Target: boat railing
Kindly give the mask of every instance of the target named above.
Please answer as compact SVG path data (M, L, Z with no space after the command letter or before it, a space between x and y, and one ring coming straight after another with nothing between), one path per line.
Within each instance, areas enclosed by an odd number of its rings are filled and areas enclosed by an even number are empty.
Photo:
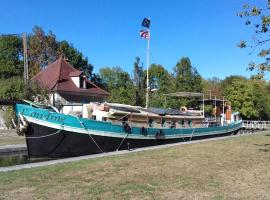
M243 120L242 123L242 128L250 130L265 130L270 128L270 121L266 121L254 120Z

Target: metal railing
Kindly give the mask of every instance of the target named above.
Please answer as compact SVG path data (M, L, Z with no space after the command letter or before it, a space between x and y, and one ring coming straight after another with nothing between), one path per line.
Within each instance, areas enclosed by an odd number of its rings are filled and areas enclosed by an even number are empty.
M243 120L242 127L242 128L252 130L263 130L270 129L270 121L263 121L247 120Z

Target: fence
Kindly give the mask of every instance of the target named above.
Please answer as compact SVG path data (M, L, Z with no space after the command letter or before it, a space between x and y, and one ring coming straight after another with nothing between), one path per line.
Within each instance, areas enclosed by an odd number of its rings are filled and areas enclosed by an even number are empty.
M270 121L261 121L247 120L243 120L242 126L244 129L253 130L263 130L270 129Z

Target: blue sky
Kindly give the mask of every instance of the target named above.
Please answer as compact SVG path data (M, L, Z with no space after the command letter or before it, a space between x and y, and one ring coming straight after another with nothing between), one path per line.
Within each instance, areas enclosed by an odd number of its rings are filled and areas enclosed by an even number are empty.
M100 68L107 66L118 66L131 73L136 55L146 64L146 52L147 42L139 37L140 24L144 17L151 17L150 63L161 64L171 72L179 58L186 56L190 58L192 63L204 78L210 78L214 76L221 78L231 75L243 75L248 77L252 74L246 71L249 62L257 59L255 54L249 55L250 50L243 50L236 47L240 40L249 40L253 33L244 25L244 21L236 16L236 12L241 10L247 0L150 0L79 0L75 1L53 0L40 1L32 0L19 1L9 0L2 0L0 10L0 34L17 33L26 32L30 33L34 25L41 26L45 31L52 30L59 40L66 40L70 42L87 57L94 66L94 71L98 72ZM251 4L265 2L262 0L248 0Z

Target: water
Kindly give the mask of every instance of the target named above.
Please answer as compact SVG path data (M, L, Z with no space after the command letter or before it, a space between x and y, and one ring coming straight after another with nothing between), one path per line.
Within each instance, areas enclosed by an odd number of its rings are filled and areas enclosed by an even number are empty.
M1 156L0 159L0 167L4 167L18 165L30 163L32 163L51 160L53 159L49 158L29 158L28 155L10 155L8 156Z

